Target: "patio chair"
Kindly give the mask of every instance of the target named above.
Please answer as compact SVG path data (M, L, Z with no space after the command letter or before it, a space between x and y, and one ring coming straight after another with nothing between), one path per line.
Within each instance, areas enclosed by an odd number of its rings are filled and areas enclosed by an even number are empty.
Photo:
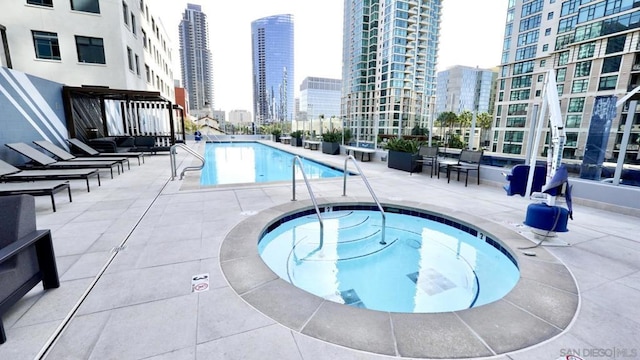
M121 164L116 161L57 161L25 143L10 143L5 145L11 149L32 160L30 167L37 168L71 169L76 168L106 168L110 170L111 174L111 178L113 178L113 168L116 167L119 175L121 171Z
M503 186L509 197L517 194L524 197L525 196L529 173L530 166L525 164L519 164L514 166L509 174L503 174L508 183ZM536 165L534 169L534 173L531 192L540 192L546 180L546 166L542 165Z
M0 183L0 196L8 196L25 194L35 196L50 196L53 210L53 212L56 212L56 207L54 195L56 193L66 189L68 191L69 201L72 202L71 190L68 181L36 181L34 182Z
M62 161L118 161L123 169L125 163L130 170L130 166L128 158L120 156L118 157L112 156L114 157L93 158L95 157L79 157L72 154L68 152L64 149L48 141L44 140L40 140L36 141L33 141L34 144L43 149Z
M87 144L76 138L66 139L72 147L78 150L84 154L94 157L107 156L122 156L130 158L137 158L138 162L138 165L141 165L141 160L144 164L144 153L140 152L101 152L92 147Z
M36 230L35 200L31 195L15 195L0 198L0 338L0 344L6 342L6 334L1 318L7 311L11 307L41 281L44 289L59 288L59 280L50 230Z
M437 164L438 146L420 146L418 153L419 158L415 161L421 164L422 168L426 166L430 168L430 177L433 177L434 171L437 171Z
M483 150L475 151L471 150L463 149L458 160L457 164L454 164L447 167L447 174L448 182L450 182L451 171L457 171L457 180L459 181L461 172L465 173L465 188L468 183L468 177L470 172L476 172L477 178L477 184L480 185L480 164L483 154Z
M5 182L16 182L50 180L75 180L82 179L86 181L87 191L90 192L90 188L89 177L97 177L98 186L101 186L99 171L98 169L53 169L31 170L22 170L0 159L0 181Z

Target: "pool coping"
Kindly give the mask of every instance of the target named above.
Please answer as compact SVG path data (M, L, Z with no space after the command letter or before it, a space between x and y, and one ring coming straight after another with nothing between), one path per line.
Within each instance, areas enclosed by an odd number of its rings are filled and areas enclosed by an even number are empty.
M520 281L503 299L474 308L459 311L425 314L393 313L357 308L332 302L299 289L278 277L263 261L258 253L257 242L264 230L278 218L314 207L310 200L291 202L266 209L236 225L227 235L221 245L219 261L222 271L232 289L245 301L270 318L294 331L335 344L372 353L401 357L424 358L460 358L487 357L512 352L533 346L558 336L570 326L577 312L580 298L574 277L558 259L542 247L535 249L536 257L525 256L514 249L532 245L531 241L518 232L480 217L457 210L431 204L406 201L399 202L385 199L380 202L386 206L430 212L482 231L508 249L516 260L520 270ZM316 199L320 207L334 204L371 205L371 200L352 197L328 197Z

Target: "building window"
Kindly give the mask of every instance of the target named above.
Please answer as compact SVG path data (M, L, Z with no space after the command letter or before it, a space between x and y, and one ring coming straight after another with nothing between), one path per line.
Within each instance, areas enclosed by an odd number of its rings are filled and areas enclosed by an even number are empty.
M556 81L559 82L564 81L566 77L566 72L567 68L558 68L556 72Z
M542 59L544 60L540 60L540 65L538 65L542 68L544 68L546 65L546 60Z
M535 97L540 97L541 95L541 90L536 90L535 95Z
M580 80L575 80L573 81L571 93L582 93L587 91L589 79L582 79Z
M616 87L618 76L616 75L612 76L608 76L602 77L600 79L598 90L611 90L616 88Z
M544 52L548 51L549 44L548 46L548 44L544 44L542 48L542 49Z
M131 17L131 30L134 35L138 34L137 33L136 27L136 19L135 14L134 16L132 12Z
M133 52L131 48L127 47L127 52L128 66L131 71L134 71L134 63Z
M57 33L46 32L36 31L32 31L32 34L35 48L36 58L41 59L57 60L61 60L60 49L58 40Z
M564 89L564 84L557 84L557 91L559 96L563 95Z
M146 50L148 48L147 43L147 35L145 30L143 29L141 29L143 45Z
M619 71L622 57L620 54L619 56L615 56L606 58L603 61L602 69L602 73L608 73L617 72Z
M151 82L151 75L149 66L146 64L145 63L145 68L146 82L149 83Z
M127 25L129 25L129 12L127 3L123 1L122 4L122 10L124 23Z
M626 34L622 34L624 35L615 36L608 38L605 55L606 54L620 52L624 50L624 46L626 38Z
M79 36L76 36L76 44L78 57L78 61L82 63L89 63L106 64L104 50L103 39L99 38L95 38Z
M545 36L549 36L551 33L551 28L546 28L545 31Z
M580 128L582 115L580 114L569 114L571 115L567 115L565 127L570 128Z
M135 58L135 71L138 76L140 75L140 60L138 55L136 53Z
M590 71L592 62L590 60L588 61L580 62L576 63L576 69L575 67L574 77L585 77L590 75Z
M584 107L585 98L571 98L569 101L567 112L582 112Z
M517 90L511 91L510 96L510 100L513 101L524 100L528 100L530 96L530 92L529 88L524 90Z
M27 0L27 4L34 5L42 6L53 7L53 0Z
M578 59L580 59L589 58L594 56L595 46L595 42L591 42L589 43L581 44L578 51Z
M522 145L520 144L513 144L509 143L507 144L503 144L503 150L502 152L506 154L521 154L522 149Z
M549 20L553 19L554 14L553 12L549 12L547 15L547 19Z
M569 59L569 51L563 51L565 52L561 52L558 56L558 65L560 66L565 65L568 63Z
M511 127L524 128L526 124L526 117L522 116L524 117L508 117L506 120L506 127Z
M538 74L537 81L538 82L543 82L544 78L544 75L540 74L539 76Z
M100 13L99 1L97 0L70 0L71 4L71 9L77 11L93 13Z

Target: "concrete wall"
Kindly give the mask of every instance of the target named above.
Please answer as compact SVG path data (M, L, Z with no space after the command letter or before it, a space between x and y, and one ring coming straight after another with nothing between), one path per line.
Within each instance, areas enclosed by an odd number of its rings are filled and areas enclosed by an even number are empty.
M15 165L21 165L28 160L3 145L7 143L22 142L31 144L35 140L48 140L63 147L68 148L66 141L68 134L66 126L62 97L62 84L53 82L3 67L0 67L0 120L0 158Z
M572 197L574 204L582 204L602 209L614 211L634 216L640 216L640 187L629 186L623 185L615 186L609 183L605 183L591 180L587 180L571 177L568 182L573 186L572 191ZM508 169L489 166L482 166L481 171L481 181L482 183L501 187L507 183L502 173L509 173Z

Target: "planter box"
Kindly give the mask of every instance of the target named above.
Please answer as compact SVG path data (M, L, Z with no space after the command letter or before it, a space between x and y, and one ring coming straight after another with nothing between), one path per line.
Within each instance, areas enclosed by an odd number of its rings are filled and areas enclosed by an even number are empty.
M322 142L322 153L327 154L333 155L337 155L340 154L340 143L334 142Z
M391 168L401 170L409 172L421 172L421 165L415 161L419 156L416 154L409 153L390 150L388 153L388 161L387 159L388 167Z
M277 142L281 142L280 137L282 136L280 135L276 135L272 134L272 141Z
M291 145L297 147L302 147L303 145L303 141L302 137L298 138L294 138L296 137L292 138L291 139Z

